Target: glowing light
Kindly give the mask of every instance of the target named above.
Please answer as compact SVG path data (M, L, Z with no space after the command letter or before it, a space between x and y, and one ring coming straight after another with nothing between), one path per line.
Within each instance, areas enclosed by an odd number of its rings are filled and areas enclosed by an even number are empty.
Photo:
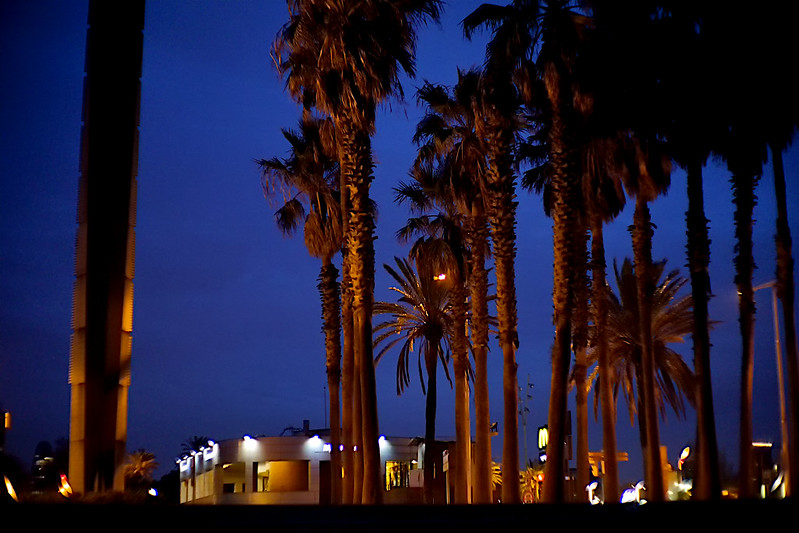
M783 474L781 471L773 483L771 487L771 492L775 492L780 486L782 484L783 478Z
M442 273L434 276L433 275L433 279L436 281L442 281L446 279L446 274Z
M591 505L596 505L602 502L595 494L595 491L598 485L598 481L594 481L586 486L586 490L588 493L588 499Z
M243 443L245 448L249 450L250 450L254 449L257 445L257 440L252 437L249 435L244 435L243 438Z
M154 488L150 488L152 489L149 489L148 493L150 496L154 496L154 497L158 495L157 490Z
M15 491L11 482L6 475L4 478L6 489L8 493L14 501L18 501L18 499Z
M72 489L69 483L65 474L60 474L60 485L57 491L65 497L70 497L72 494Z
M682 466L685 461L689 455L691 450L690 451L690 447L686 447L682 450L678 463L678 469L682 471Z
M212 443L214 441L209 441L210 447L204 449L203 455L203 459L206 461L210 460L216 457L218 450L218 446Z
M621 503L637 503L642 504L646 503L646 500L640 500L640 491L644 489L644 481L639 481L634 487L626 489L623 493L621 499Z
M323 446L323 451L329 453L332 451L332 447L331 443L325 443Z

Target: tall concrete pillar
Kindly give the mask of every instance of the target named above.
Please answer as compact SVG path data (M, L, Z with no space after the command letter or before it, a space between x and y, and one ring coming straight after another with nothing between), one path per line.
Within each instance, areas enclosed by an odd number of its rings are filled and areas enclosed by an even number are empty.
M122 490L125 483L119 470L126 453L128 391L130 379L136 204L140 86L143 40L144 0L117 2L90 0L88 21L83 99L74 291L69 379L71 391L69 478L74 490L80 493Z

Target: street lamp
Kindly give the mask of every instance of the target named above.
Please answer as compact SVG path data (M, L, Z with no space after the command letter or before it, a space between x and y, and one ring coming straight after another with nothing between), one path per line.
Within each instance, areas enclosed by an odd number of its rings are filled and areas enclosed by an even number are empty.
M776 281L771 281L754 287L753 292L766 288L772 288L772 305L774 329L775 347L779 393L781 437L782 442L781 451L781 456L785 482L784 487L788 496L788 478L790 470L788 448L788 437L785 407L783 376L783 370L780 339L777 299L777 290Z

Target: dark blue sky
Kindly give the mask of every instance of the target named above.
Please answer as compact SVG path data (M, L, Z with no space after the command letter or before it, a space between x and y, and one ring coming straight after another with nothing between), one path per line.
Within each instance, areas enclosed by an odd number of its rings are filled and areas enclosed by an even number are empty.
M128 449L146 448L156 454L162 474L170 469L183 441L196 434L224 440L247 433L274 435L307 419L316 427L326 424L324 350L316 282L320 264L307 254L301 238L285 239L275 227L272 209L263 198L254 159L286 154L280 128L295 126L299 113L271 64L268 47L288 14L283 1L165 1L149 2L146 9L141 107L132 379L130 392ZM0 406L13 412L14 426L7 436L7 450L28 464L37 441L68 437L69 410L68 370L83 69L87 1L0 1L0 317ZM376 165L373 195L378 202L377 299L393 299L382 265L407 252L392 236L408 214L392 203L392 187L405 177L415 154L410 137L421 114L413 95L423 80L452 84L457 70L482 63L485 34L465 42L458 24L480 1L451 1L440 24L419 30L417 79L404 81L405 102L394 101L380 111L374 143ZM519 191L517 276L520 348L518 354L520 384L534 383L527 421L530 456L535 456L535 429L545 422L549 391L551 326L552 223L544 217L539 198ZM712 367L719 441L727 462L736 463L740 358L733 262L732 204L727 170L711 162L706 169L706 210L710 220L712 289L711 318L720 322L712 333ZM762 290L758 296L754 437L780 443L770 296ZM377 369L380 428L387 435L423 435L424 400L417 379L402 397L396 397L394 360L389 356ZM677 169L669 195L653 203L654 256L686 274L684 244L685 176ZM756 285L774 278L772 167L765 167L756 214ZM619 448L630 452L631 462L622 466L622 482L635 482L641 469L637 430L619 412ZM671 459L694 437L693 411L681 423L671 412L660 428ZM606 232L608 262L630 255L631 207ZM443 380L439 397L438 436L454 435L453 397ZM501 355L494 346L490 367L492 419L501 420ZM799 152L795 148L785 156L789 183L799 167ZM601 449L599 425L591 424L591 450ZM797 191L789 184L789 208L797 205ZM691 362L691 341L677 348ZM799 214L791 219L793 235L799 235ZM494 456L500 461L501 441L494 438Z

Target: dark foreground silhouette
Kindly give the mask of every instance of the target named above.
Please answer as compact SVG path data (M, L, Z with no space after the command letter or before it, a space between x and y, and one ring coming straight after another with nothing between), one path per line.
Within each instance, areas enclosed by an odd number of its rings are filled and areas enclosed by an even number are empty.
M160 504L88 504L84 503L30 504L25 503L0 505L3 529L6 525L52 527L91 525L105 531L149 530L160 525L179 524L182 531L217 531L237 527L269 527L288 532L303 531L403 531L407 532L432 531L448 533L460 527L462 531L484 531L498 533L517 527L534 528L552 526L574 531L578 528L614 527L616 531L639 531L643 528L665 529L684 527L701 527L716 533L741 530L745 527L770 527L799 519L799 506L795 500L780 500L697 502L672 502L660 504L595 506L576 504L555 505L427 506L386 505L380 506L184 506Z

